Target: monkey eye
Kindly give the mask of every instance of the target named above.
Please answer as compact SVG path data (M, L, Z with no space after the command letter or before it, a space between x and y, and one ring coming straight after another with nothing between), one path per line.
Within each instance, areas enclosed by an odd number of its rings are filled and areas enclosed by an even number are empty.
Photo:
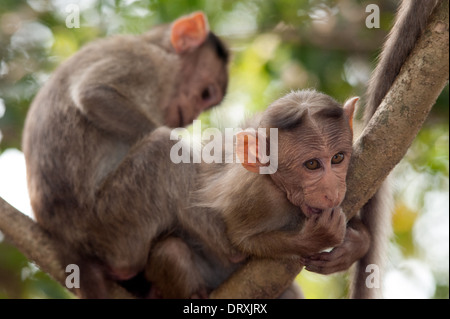
M220 101L217 101L217 96L219 93L216 88L213 84L210 84L202 90L201 94L201 98L203 102L207 103L208 107L211 106L213 106L214 103L218 103Z
M314 159L310 160L309 160L304 163L305 167L310 170L315 170L321 167L321 165L318 160Z
M201 94L201 98L205 101L209 100L211 97L211 95L210 88L208 87L204 89Z
M332 157L331 162L333 164L337 164L341 163L344 159L344 154L342 153L338 153L336 154Z

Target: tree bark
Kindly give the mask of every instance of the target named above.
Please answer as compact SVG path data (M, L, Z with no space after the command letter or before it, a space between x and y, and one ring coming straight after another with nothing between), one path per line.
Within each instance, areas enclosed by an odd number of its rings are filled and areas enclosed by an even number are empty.
M32 261L43 271L47 273L54 279L62 285L65 286L66 277L70 274L65 272L66 265L62 264L57 253L56 244L52 238L35 222L30 218L17 210L0 197L0 231L4 234L5 238L23 253L28 259ZM115 298L132 298L132 296L124 289L111 280L108 284L108 292ZM75 288L71 290L75 295L79 291Z
M342 206L349 219L370 199L395 165L402 159L422 125L440 93L448 81L449 67L449 20L448 15L449 7L448 0L440 1L440 3L431 18L426 30L418 42L410 57L403 67L396 81L370 122L354 145L354 151L347 179L347 195ZM211 295L212 298L271 298L279 296L290 284L303 267L296 259L283 260L265 259L252 259L234 274ZM64 286L67 274L57 255L55 244L49 235L32 220L18 211L0 198L0 229L8 240L14 244L25 256L36 263L41 269L49 274ZM129 294L119 286L112 284L112 296L119 298L129 298Z
M43 271L48 273L57 281L64 285L66 275L63 267L56 252L55 244L46 232L36 223L32 219L18 211L0 197L0 228L6 239L19 249L27 258L35 262Z
M431 17L423 36L419 40L396 80L365 129L354 145L351 163L349 169L347 183L348 191L342 207L349 219L354 216L363 205L373 196L387 176L405 155L410 146L426 119L440 93L448 82L449 72L449 5L448 0L444 0L439 3ZM375 160L379 165L373 165Z

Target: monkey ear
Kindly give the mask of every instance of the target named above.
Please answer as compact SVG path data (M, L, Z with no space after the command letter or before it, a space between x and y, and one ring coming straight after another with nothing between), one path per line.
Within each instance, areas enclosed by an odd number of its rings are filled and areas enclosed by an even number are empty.
M353 130L353 116L357 101L361 98L357 97L354 97L349 99L344 103L344 104L343 108L345 113L349 120L349 124L351 129Z
M199 46L205 41L207 36L209 32L208 22L206 17L203 12L196 12L186 16L184 16L174 21L171 28L171 42L173 46L177 53L181 53L186 52Z
M259 167L263 166L260 162L258 158L258 137L255 131L246 130L236 133L236 151L242 165L247 170L255 173L259 173Z

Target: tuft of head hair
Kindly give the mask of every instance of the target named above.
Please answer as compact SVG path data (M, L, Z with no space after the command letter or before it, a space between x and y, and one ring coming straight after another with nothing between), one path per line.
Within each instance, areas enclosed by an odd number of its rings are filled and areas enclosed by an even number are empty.
M342 106L342 105L329 96L314 90L302 90L298 91L294 91L279 99L271 104L264 113L261 123L262 128L263 127L271 128L269 127L278 128L284 130L290 130L297 127L309 116L316 118L339 118L345 115Z
M229 63L230 56L229 52L222 40L217 37L214 33L211 32L210 31L206 40L206 43L208 43L214 48L216 52L218 57L225 63Z

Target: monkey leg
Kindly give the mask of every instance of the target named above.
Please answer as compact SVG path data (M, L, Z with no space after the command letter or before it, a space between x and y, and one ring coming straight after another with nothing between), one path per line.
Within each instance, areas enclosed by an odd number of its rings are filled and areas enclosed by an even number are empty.
M191 164L173 164L170 159L170 151L174 141L170 141L170 129L162 127L143 138L133 146L117 168L107 176L96 194L96 204L95 211L98 222L91 228L94 252L100 259L105 261L113 277L118 280L126 280L143 270L146 264L151 242L163 233L171 230L175 226L177 210L182 210L188 201L188 196L191 186L194 181L195 167Z
M152 286L149 297L152 298L207 298L207 293L202 276L196 263L194 253L182 239L175 237L169 237L156 243L150 254L145 272L145 276Z

